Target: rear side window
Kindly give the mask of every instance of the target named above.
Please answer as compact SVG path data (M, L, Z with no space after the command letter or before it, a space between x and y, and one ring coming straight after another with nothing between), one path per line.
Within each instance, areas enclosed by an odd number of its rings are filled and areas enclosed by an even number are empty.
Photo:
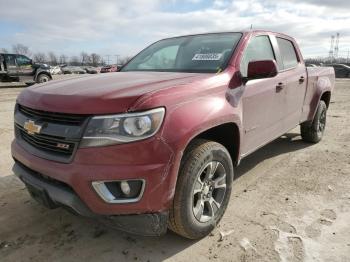
M6 63L8 67L14 67L16 66L15 55L5 55L5 57Z
M252 39L245 50L241 61L240 68L241 73L243 77L247 77L248 65L250 61L271 60L275 60L275 58L271 43L268 36L257 36Z
M284 69L289 69L297 66L298 62L297 56L295 51L293 43L290 41L282 38L278 38L277 36L277 41L282 58L283 64Z

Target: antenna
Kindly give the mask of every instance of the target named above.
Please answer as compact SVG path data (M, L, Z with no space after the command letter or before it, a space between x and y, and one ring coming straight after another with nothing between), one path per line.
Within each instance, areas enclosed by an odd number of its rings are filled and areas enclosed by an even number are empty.
M115 58L116 62L115 64L118 65L119 63L119 59L120 55L118 54L116 54L114 55L116 59Z

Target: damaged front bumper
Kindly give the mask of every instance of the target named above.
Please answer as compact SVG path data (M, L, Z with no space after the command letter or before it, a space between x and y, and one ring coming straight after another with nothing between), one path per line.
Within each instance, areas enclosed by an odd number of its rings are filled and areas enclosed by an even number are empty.
M114 228L122 230L130 233L148 236L159 236L165 234L167 230L168 214L167 212L148 213L144 214L130 215L100 215L93 212L84 203L74 191L73 189L66 184L42 175L28 168L19 162L17 160L13 167L13 171L25 184L30 194L34 199L48 208L53 209L59 207L63 207L75 213L86 217L90 217L98 220Z

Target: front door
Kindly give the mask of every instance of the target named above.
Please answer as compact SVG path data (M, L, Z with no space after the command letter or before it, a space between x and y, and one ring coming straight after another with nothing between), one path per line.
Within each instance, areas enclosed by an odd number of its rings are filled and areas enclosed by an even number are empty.
M280 135L280 133L283 128L282 120L285 115L284 105L285 101L285 85L283 77L284 76L278 75L272 78L255 80L251 80L246 83L242 99L243 112L242 119L244 130L244 136L242 148L242 156L246 155ZM276 60L275 54L271 44L270 36L265 35L259 35L251 39L244 51L240 67L240 70L243 77L247 76L248 63L251 61L268 60Z
M20 81L25 82L29 82L34 81L34 77L35 71L32 64L32 60L27 57L23 55L16 55L16 61L18 68L18 74L20 78Z

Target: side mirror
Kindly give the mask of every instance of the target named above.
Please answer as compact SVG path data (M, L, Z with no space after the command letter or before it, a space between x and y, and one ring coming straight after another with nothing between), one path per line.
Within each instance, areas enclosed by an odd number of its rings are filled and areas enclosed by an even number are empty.
M259 61L253 61L249 62L248 67L247 78L247 82L248 80L259 79L270 78L274 77L278 74L277 65L275 61L273 60L263 60Z

